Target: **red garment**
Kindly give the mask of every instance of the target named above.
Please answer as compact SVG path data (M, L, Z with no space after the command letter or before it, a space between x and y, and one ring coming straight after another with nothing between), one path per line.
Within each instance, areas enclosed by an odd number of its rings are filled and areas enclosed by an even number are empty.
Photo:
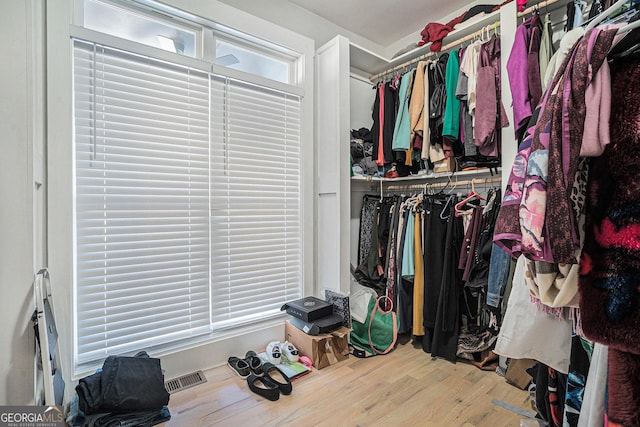
M384 133L383 131L384 127L384 91L384 85L380 85L378 89L379 91L379 124L380 128L378 146L378 156L375 163L379 166L384 166L385 162L384 151L383 139Z
M418 46L422 46L429 42L431 42L430 50L434 52L439 52L442 47L442 40L447 36L449 32L453 31L453 27L449 27L449 26L445 24L433 23L428 23L421 33L422 41L418 42Z

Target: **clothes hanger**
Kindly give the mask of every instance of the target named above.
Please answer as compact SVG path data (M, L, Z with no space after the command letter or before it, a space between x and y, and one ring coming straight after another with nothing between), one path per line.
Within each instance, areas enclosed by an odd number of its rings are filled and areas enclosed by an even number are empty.
M637 20L625 26L618 29L617 33L618 35L627 33L632 31L638 28L640 28L640 19Z
M610 14L626 4L627 0L618 0L612 5L604 11L599 15L594 18L585 28L585 32L586 32L596 27L600 23L606 19Z
M450 204L456 196L454 195L450 195L447 200L439 216L441 220L447 220L450 218L450 214L443 216L443 214L445 214Z
M457 216L461 216L461 215L464 211L462 208L475 199L482 200L484 200L484 197L483 197L474 190L472 190L466 197L456 204L454 208L456 217ZM477 206L473 205L471 205L475 208Z

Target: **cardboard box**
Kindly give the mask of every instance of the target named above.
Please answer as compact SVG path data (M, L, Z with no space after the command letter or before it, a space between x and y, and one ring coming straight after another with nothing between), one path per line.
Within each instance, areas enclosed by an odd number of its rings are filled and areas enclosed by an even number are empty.
M438 162L434 163L433 168L433 172L436 173L449 172L453 172L457 170L457 159L454 157L450 157Z
M293 344L299 350L300 354L309 357L312 361L313 367L317 369L321 369L341 361L347 359L349 355L348 342L348 335L351 329L344 327L344 326L330 333L311 336L297 328L287 321L285 325L285 339Z

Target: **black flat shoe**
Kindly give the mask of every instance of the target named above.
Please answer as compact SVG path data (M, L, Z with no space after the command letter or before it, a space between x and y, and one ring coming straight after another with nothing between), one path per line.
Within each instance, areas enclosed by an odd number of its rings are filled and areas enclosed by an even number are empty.
M280 393L279 388L277 384L269 380L265 377L257 376L252 373L247 379L248 386L253 392L262 396L268 399L268 400L275 401L279 399Z
M279 391L283 394L288 395L292 392L292 385L290 379L281 371L274 365L269 362L265 362L262 366L262 369L264 373L264 378L278 387Z

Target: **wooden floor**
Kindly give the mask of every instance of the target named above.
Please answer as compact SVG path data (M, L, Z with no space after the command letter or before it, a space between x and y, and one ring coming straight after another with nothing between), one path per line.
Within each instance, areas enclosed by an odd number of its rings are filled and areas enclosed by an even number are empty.
M358 359L353 357L321 370L317 370L293 382L293 393L273 403L250 391L245 381L225 366L206 371L207 383L172 394L169 406L172 418L164 427L213 426L232 426L236 427L255 426L394 426L518 426L522 416L492 403L493 398L531 412L526 392L508 384L494 372L483 371L462 361L455 364L440 359L432 360L428 354L408 343L400 345L391 354L365 359Z

